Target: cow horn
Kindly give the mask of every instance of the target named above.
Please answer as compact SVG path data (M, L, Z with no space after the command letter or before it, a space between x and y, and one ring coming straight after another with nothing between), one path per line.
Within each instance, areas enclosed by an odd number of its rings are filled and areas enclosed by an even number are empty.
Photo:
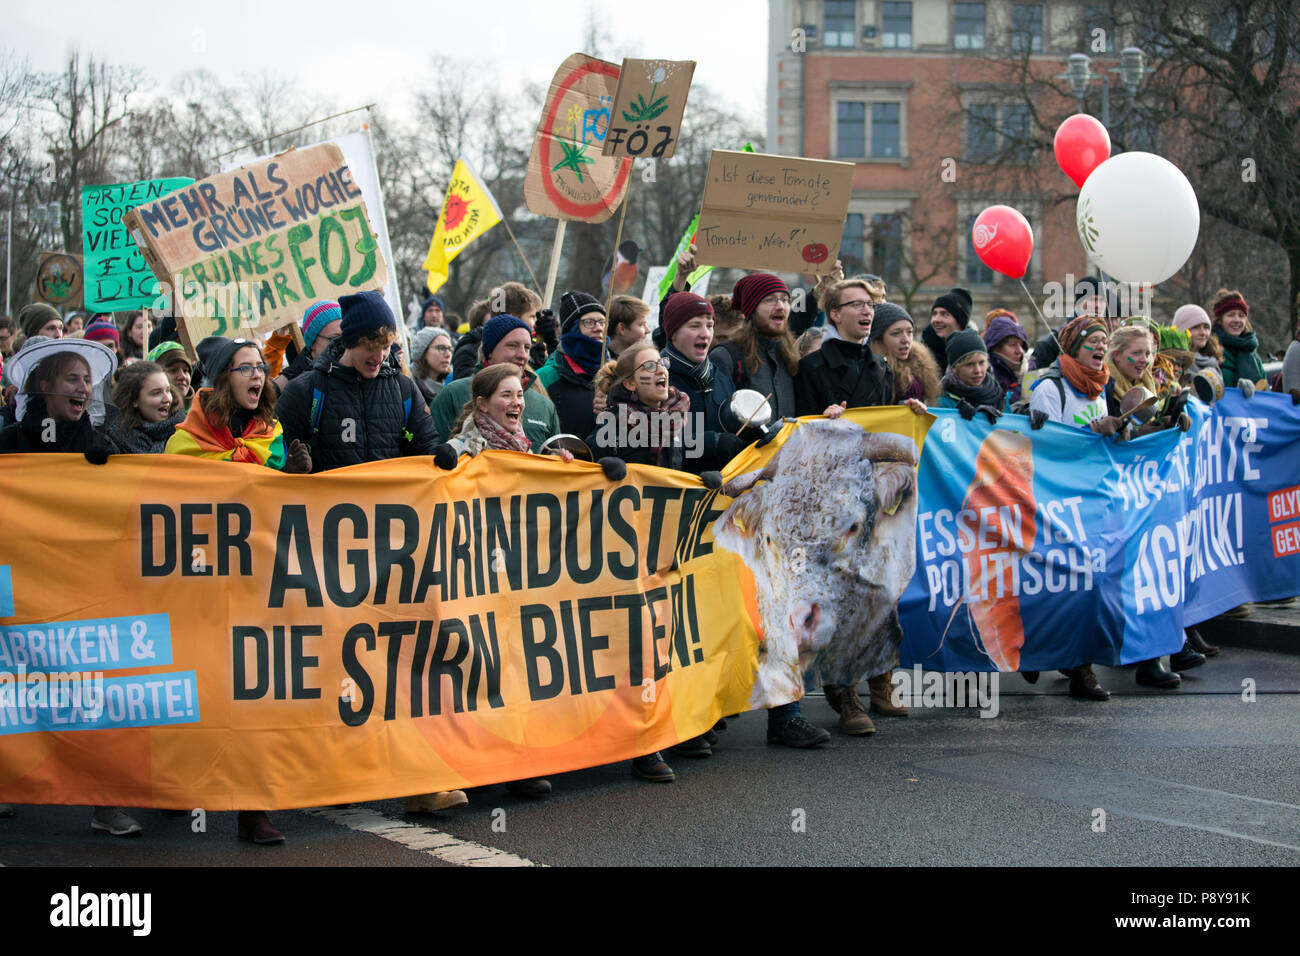
M863 458L873 461L894 461L916 466L919 459L917 445L911 438L893 433L866 433L863 439Z
M777 470L777 460L780 454L780 450L761 469L757 469L741 475L727 483L721 488L721 493L728 497L735 498L741 493L749 489L760 480L770 480L775 477Z

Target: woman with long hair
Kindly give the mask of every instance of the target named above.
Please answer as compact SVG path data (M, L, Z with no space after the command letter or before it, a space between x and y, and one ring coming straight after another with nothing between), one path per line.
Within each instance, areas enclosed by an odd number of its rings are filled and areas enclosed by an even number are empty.
M1249 320L1249 305L1239 291L1220 288L1214 295L1211 308L1214 317L1213 334L1223 349L1223 357L1220 363L1225 387L1235 387L1245 381L1256 387L1267 388L1262 362L1257 353L1259 344Z
M870 338L872 350L885 359L889 366L893 381L893 404L900 404L914 399L925 405L933 405L941 395L939 367L927 346L915 340L915 325L910 315L901 307L894 303L882 302L876 305Z
M123 452L133 454L162 454L169 439L186 414L183 399L161 366L147 360L137 362L119 371L112 392L112 400L119 413L111 432L112 438Z

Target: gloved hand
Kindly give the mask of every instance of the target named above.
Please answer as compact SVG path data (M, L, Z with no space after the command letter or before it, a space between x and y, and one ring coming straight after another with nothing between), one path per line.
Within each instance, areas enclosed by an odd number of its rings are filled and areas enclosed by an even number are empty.
M433 448L433 455L435 463L440 469L447 470L452 470L456 467L459 457L458 453L455 447L450 444L444 443Z
M84 457L89 463L97 465L102 465L106 463L109 457L110 452L107 446L100 442L96 442L84 451Z
M1253 382L1243 378L1239 382L1239 386L1242 392L1244 398L1248 399L1252 398L1256 390Z
M989 405L980 405L974 410L978 413L983 413L991 424L995 423L1002 416L1002 411Z
M1028 416L1030 421L1031 429L1036 430L1041 429L1045 423L1049 420L1049 416L1045 412L1040 409L1030 409Z
M626 464L619 458L611 456L607 456L598 460L598 463L601 467L607 479L613 482L620 482L626 478L627 474Z
M1120 418L1113 416L1104 416L1093 421L1090 426L1093 431L1106 436L1114 436L1120 428Z
M549 309L544 309L537 312L534 324L534 332L536 336L546 343L549 351L553 352L558 346L558 339L557 334L558 324L554 312Z
M1192 422L1190 416L1185 412L1180 412L1177 418L1176 424L1179 430L1185 433L1190 429Z
M781 419L771 423L761 430L763 435L757 442L757 447L763 447L774 439L784 426L785 419Z
M727 462L742 451L746 444L739 436L726 432L719 432L717 436L717 455Z
M722 477L719 471L708 471L701 473L700 478L707 489L714 490L721 488L722 484Z
M957 405L957 409L962 418L967 421L971 421L976 413L976 408L963 398Z

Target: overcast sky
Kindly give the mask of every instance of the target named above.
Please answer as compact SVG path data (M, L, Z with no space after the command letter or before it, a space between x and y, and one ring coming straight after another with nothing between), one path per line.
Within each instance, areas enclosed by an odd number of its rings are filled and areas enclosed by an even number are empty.
M600 53L616 62L624 56L698 60L694 83L707 85L750 121L761 126L764 115L767 3L763 0L662 0L641 4L603 0L351 0L224 0L217 2L106 0L0 0L0 49L27 58L34 70L58 71L70 51L78 48L113 63L139 65L163 85L189 69L204 68L227 80L271 68L319 92L342 109L377 101L388 111L406 113L408 86L428 79L428 58L435 53L473 61L497 75L504 91L518 91L527 81L547 82L566 55L581 50L593 14L613 45Z

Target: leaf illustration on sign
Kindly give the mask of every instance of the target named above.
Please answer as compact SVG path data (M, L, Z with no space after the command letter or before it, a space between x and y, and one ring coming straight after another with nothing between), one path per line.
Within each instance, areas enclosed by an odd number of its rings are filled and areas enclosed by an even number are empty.
M625 120L632 123L649 121L657 117L668 109L668 101L666 96L654 99L657 88L657 83L651 92L651 99L648 103L641 94L637 94L636 100L631 106L632 112L623 111L622 115Z
M1077 214L1077 229L1081 241L1090 256L1096 257L1095 243L1100 234L1094 222L1091 211L1091 202L1089 198L1080 204Z
M553 172L565 168L571 169L576 175L580 183L584 181L581 167L585 164L593 164L594 160L586 156L586 151L584 147L576 143L561 139L557 140L563 153L563 158L552 167Z

